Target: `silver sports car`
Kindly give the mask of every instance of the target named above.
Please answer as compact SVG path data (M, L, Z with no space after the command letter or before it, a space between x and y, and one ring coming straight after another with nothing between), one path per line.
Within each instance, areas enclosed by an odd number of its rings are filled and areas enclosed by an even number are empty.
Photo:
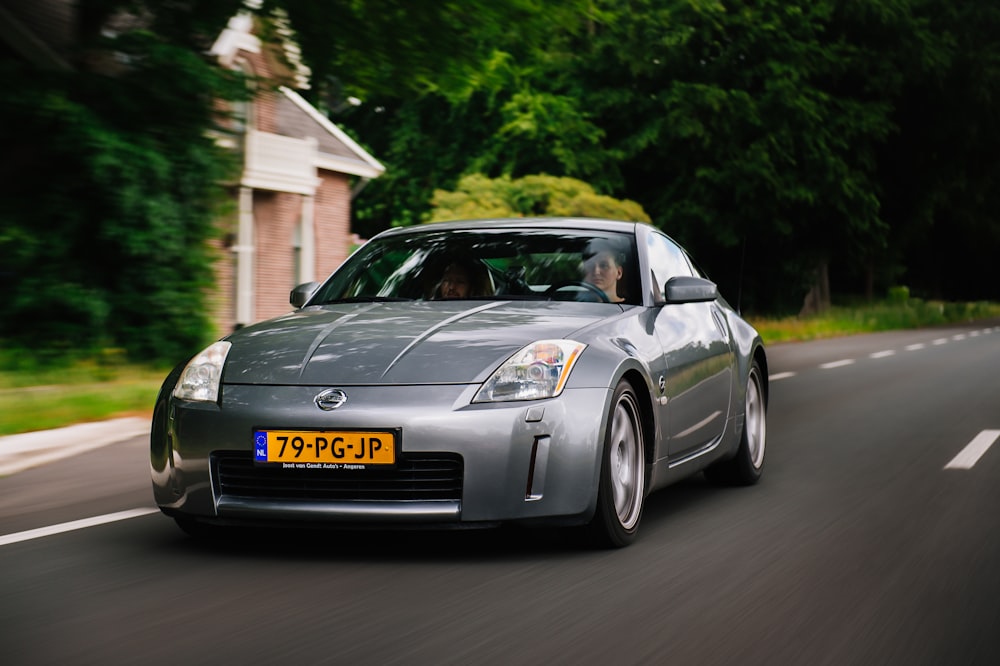
M645 224L583 219L513 219L431 224L388 230L365 244L323 284L311 283L292 290L290 314L238 330L177 367L167 378L156 401L152 425L151 464L155 501L187 531L201 533L216 525L267 524L320 524L343 527L477 527L509 522L584 526L600 544L622 547L635 539L647 494L698 470L727 483L752 484L760 477L764 461L768 388L765 352L759 334L734 311L676 242Z

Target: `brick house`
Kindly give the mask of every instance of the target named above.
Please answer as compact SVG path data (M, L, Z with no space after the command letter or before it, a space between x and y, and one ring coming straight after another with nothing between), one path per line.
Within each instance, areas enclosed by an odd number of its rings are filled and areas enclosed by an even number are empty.
M232 257L219 263L215 317L222 331L287 312L289 291L297 284L326 278L351 252L354 241L350 229L351 198L366 182L381 175L385 168L289 86L263 86L249 106L232 110L243 119L234 146L244 152L244 170L236 191L239 212L230 225L223 248ZM300 88L308 88L308 70L300 63L294 42L264 44L254 35L255 19L247 13L234 17L211 51L223 66L238 68L261 81L285 80Z
M218 333L290 311L289 292L297 284L326 278L349 254L358 241L351 233L351 201L366 182L384 173L382 165L295 91L309 88L309 72L301 63L291 34L275 16L277 39L264 43L255 35L260 19L243 11L231 19L209 52L222 66L239 69L260 83L252 102L224 109L232 119L226 133L218 135L220 142L243 154L243 168L239 182L232 185L237 211L231 219L220 220L220 240L216 243L220 258L216 266L217 287L210 301ZM70 51L77 10L74 0L5 0L0 9L0 41L17 54L44 68L71 69Z

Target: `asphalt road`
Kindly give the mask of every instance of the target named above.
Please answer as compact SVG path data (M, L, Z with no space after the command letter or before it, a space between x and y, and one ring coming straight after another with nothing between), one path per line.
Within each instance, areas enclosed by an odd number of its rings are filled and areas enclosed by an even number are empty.
M30 530L152 506L144 440L132 439L0 479L0 663L7 664L582 664L1000 664L1000 401L1000 325L992 323L772 347L767 469L759 486L740 489L717 488L696 477L649 498L639 541L623 551L588 551L567 532L508 529L485 532L379 534L262 533L215 545L188 540L167 518L154 513L43 536Z

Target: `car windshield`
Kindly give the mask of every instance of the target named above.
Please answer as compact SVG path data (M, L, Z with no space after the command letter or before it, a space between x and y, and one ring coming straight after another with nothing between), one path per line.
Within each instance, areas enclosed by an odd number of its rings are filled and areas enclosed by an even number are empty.
M631 235L621 233L571 229L435 230L430 228L423 232L374 239L361 248L319 288L308 305L350 301L399 300L495 299L565 300L635 304L640 302L634 243Z

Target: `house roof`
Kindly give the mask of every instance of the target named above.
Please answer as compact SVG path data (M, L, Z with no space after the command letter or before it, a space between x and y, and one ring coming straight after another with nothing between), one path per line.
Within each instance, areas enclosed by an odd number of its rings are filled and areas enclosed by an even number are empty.
M277 103L277 134L298 138L312 138L317 141L318 159L318 168L369 178L379 177L385 171L385 167L353 140L348 135L297 93L286 87L281 87Z
M276 101L277 134L298 139L315 139L318 153L315 166L321 169L358 176L364 178L376 178L384 173L385 167L299 94L290 88L281 86ZM242 11L231 19L210 51L225 65L232 66L239 51L259 53L262 47L260 41L254 34L254 22L250 12ZM295 85L302 89L309 88L308 77L310 72L301 62L293 34L279 15L277 19L279 25L278 36L281 42L280 46L293 66Z

